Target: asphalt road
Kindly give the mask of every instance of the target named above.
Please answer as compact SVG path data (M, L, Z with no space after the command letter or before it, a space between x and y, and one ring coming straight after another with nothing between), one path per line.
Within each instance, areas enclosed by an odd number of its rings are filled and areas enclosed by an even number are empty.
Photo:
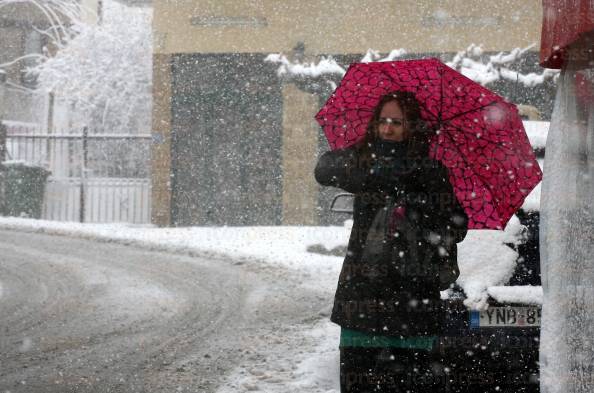
M280 334L288 327L314 318L325 305L324 294L301 290L295 273L251 263L240 264L230 260L211 260L144 250L128 246L63 237L0 230L0 392L176 392L214 392L229 372L240 363L258 360L258 347L270 345L267 339L271 333Z

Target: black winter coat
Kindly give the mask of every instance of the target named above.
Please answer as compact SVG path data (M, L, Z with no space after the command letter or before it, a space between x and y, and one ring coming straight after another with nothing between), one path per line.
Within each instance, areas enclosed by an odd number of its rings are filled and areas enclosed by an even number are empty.
M446 169L440 162L426 158L410 162L406 173L390 181L369 173L375 162L360 144L354 147L326 152L320 157L315 170L315 178L321 185L338 187L355 194L353 225L335 296L331 320L344 327L382 335L408 337L440 334L443 318L443 306L439 291L447 288L458 278L457 255L457 243L463 240L466 234L468 218L453 192ZM405 207L404 218L394 233L390 233L385 226L386 211L392 210L394 200Z

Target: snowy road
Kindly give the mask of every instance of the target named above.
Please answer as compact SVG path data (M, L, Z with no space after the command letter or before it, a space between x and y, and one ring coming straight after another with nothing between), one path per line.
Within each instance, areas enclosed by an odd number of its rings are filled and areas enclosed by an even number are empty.
M210 260L72 238L0 230L0 392L122 392L183 391L214 392L230 371L247 362L266 361L261 349L279 344L286 346L294 326L315 321L328 302L327 293L300 289L301 278L278 267L235 263L229 260Z

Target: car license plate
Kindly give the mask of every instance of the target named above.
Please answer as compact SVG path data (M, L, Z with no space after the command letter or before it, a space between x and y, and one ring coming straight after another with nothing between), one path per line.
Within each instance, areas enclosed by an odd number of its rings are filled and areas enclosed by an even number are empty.
M508 306L504 307L490 307L486 310L482 311L470 311L470 327L475 329L486 327L540 327L541 311L540 307L521 307Z

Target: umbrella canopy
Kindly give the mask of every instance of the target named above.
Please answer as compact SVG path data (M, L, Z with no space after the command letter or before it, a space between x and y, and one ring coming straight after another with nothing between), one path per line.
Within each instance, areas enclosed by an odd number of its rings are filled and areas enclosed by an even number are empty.
M494 93L465 77L436 59L366 63L357 63L350 66L340 84L315 117L323 128L331 149L351 146L362 140L374 109L382 96L394 91L407 91L413 93L421 105L421 118L439 131L432 141L431 157L440 161L449 169L450 179L457 197L468 215L470 229L503 229L510 218L521 206L525 198L540 181L542 174L524 129L516 107Z
M540 63L542 67L557 69L561 69L566 60L567 54L567 47L577 41L586 33L594 31L594 7L591 0L543 0L543 20L541 38Z

